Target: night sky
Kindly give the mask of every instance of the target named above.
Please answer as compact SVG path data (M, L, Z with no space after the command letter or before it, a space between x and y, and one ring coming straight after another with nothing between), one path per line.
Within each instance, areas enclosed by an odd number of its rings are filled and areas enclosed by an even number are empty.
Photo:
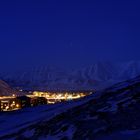
M1 70L9 71L19 69L24 69L28 67L44 65L57 65L61 67L77 67L85 65L89 65L97 61L120 61L139 60L140 44L140 4L139 0L43 0L31 0L16 0L18 1L10 0L1 0L0 3L0 60Z

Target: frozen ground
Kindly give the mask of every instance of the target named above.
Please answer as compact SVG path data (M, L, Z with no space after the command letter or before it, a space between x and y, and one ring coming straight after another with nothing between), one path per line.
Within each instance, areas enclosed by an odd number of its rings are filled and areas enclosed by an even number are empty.
M21 110L10 112L4 112L0 113L0 138L6 135L9 135L17 132L22 129L26 128L31 125L38 123L41 121L46 121L54 117L63 112L67 111L69 109L79 105L83 104L89 100L91 99L87 97L83 100L75 101L70 101L68 102L51 105L44 105L36 107L28 108L23 109Z
M2 113L0 116L0 124L1 122L0 131L0 140L113 140L140 140L140 81L140 76L131 80L117 84L100 92L98 92L87 97L77 101L73 101L61 104L52 105L48 106L41 106L34 108L30 108L14 112Z

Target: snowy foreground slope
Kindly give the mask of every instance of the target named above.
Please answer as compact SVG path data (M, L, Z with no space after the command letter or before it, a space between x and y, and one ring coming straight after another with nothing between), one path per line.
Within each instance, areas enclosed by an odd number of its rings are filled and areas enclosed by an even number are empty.
M117 84L103 91L99 92L75 102L70 102L62 104L58 104L49 106L42 106L35 108L30 108L16 112L13 112L0 115L0 120L1 124L0 129L0 140L13 140L11 139L19 140L17 139L24 140L125 140L140 140L140 76L131 80Z
M21 72L17 72L12 75L12 76L7 74L0 77L13 87L18 87L29 90L60 90L83 90L102 89L107 87L113 84L121 81L130 79L140 75L140 64L139 62L135 62L115 63L107 63L99 62L101 63L96 63L88 67L84 67L79 69L75 69L71 70L69 69L66 70L54 67L43 67L33 68L32 70Z
M68 110L73 108L74 107L81 105L90 100L90 99L91 98L87 97L85 98L81 100L81 99L75 102L76 101L69 101L69 102L52 105L44 105L36 107L28 108L27 108L20 110L9 112L0 112L0 140L5 139L9 139L8 136L9 135L13 137L14 135L18 136L16 135L20 132L24 132L26 133L25 131L26 129L27 133L30 133L30 127L35 126L33 125L38 125L40 122L47 121L60 114L67 111ZM5 137L7 138L4 138Z

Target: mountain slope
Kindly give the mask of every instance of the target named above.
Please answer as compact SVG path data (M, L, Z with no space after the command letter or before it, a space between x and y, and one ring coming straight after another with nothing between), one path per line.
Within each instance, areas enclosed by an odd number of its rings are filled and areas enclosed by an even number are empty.
M116 85L113 87L104 91L101 95L99 99L93 99L83 105L80 106L72 109L60 115L45 123L43 122L39 124L35 127L35 132L32 137L36 136L37 137L41 139L42 138L50 139L48 138L56 139L66 139L83 140L87 139L92 140L100 139L98 140L110 139L110 140L114 139L118 140L119 139L123 139L127 140L138 139L140 138L140 119L139 121L140 113L140 77L137 78L137 79Z
M63 104L55 105L55 109L54 111L57 115L48 117L50 116L45 117L45 111L49 116L50 111L46 107L46 112L43 108L41 113L37 113L39 118L36 122L23 123L24 128L16 130L17 131L9 135L5 135L4 137L0 137L0 139L5 140L12 138L16 139L41 140L74 140L106 140L106 139L110 140L114 139L115 140L138 140L140 137L140 80L140 76L135 78L115 85L110 88L94 94L76 102L74 102ZM29 111L25 112L23 111L22 113L25 113L22 117L26 116L27 112L30 113ZM37 108L32 112L38 112L39 110ZM17 112L18 113L14 115L20 115L22 114ZM7 121L10 114L6 119ZM53 111L53 108L50 109ZM21 127L21 125L18 126Z
M35 90L45 90L49 89L56 90L62 89L63 90L68 90L73 89L77 90L98 89L102 89L111 85L115 83L133 78L139 75L140 75L140 63L138 62L115 63L103 63L99 62L101 63L96 63L89 67L82 68L80 69L66 70L60 69L53 67L44 67L34 68L30 71L20 72L13 74L13 76L7 74L6 76L2 76L2 79L6 80L11 86L15 87L19 87L24 89Z
M0 96L8 96L12 95L16 93L7 83L1 80L0 81Z

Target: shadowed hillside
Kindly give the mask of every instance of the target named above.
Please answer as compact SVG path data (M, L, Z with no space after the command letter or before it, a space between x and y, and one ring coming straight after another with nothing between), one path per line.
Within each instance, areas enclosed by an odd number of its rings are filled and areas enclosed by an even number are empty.
M9 96L17 93L15 92L17 91L15 91L5 82L1 80L0 81L0 96Z
M117 84L101 92L96 93L88 97L77 102L73 102L55 105L51 110L45 110L35 115L34 116L38 116L38 120L34 122L30 120L30 124L24 122L21 129L16 128L17 130L10 134L0 138L6 140L12 138L16 140L20 139L35 140L86 140L84 139L91 140L122 140L122 139L129 140L138 140L140 137L140 80L140 76L131 80ZM32 110L31 114L39 111L39 107L34 110ZM29 111L22 112L25 116ZM54 114L50 117L49 114ZM8 121L8 118L10 115L6 117ZM19 114L21 113L16 113ZM11 128L13 131L12 127ZM45 109L45 105L44 108Z

